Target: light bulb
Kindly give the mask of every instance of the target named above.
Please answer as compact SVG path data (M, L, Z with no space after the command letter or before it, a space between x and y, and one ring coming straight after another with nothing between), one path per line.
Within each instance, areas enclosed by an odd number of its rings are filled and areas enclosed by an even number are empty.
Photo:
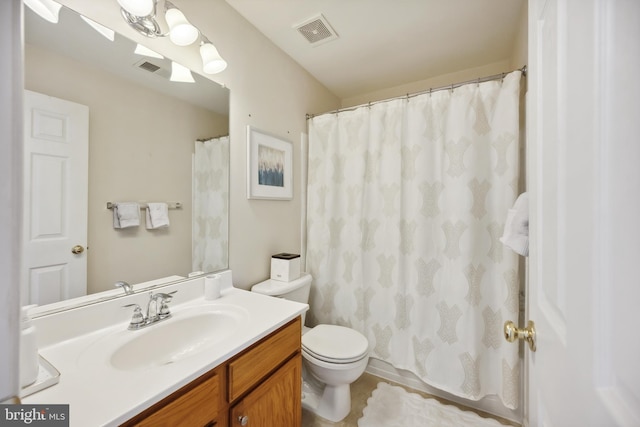
M132 15L140 17L148 16L153 13L154 5L154 0L117 0L120 6Z
M198 29L190 23L179 9L175 8L171 8L166 11L165 17L170 30L169 35L170 40L175 44L179 46L186 46L191 44L196 41L199 35Z
M203 69L205 73L210 74L215 74L220 72L226 69L227 65L226 61L221 57L218 51L213 44L209 43L205 43L200 46L200 52L203 62Z

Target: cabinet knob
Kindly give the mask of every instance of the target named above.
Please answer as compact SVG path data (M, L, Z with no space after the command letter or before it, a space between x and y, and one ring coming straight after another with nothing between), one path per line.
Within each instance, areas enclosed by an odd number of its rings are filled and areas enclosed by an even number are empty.
M245 426L248 424L249 418L249 417L245 415L243 416L238 416L238 422L239 422L241 426Z

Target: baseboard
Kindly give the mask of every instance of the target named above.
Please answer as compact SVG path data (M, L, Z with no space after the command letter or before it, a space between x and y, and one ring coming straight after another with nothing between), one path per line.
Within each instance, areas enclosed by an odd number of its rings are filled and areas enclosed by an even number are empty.
M447 400L476 410L481 411L518 423L522 423L523 418L521 409L512 410L505 407L496 396L489 396L477 401L468 400L451 394L430 386L409 371L397 369L388 363L377 359L370 358L366 370L367 373L392 381L397 383Z

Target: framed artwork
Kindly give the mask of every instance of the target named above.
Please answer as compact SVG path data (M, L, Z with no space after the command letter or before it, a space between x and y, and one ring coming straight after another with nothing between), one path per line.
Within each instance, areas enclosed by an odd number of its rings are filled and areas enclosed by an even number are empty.
M251 126L247 126L247 199L290 200L294 197L292 185L293 180L292 143L270 134L266 133Z

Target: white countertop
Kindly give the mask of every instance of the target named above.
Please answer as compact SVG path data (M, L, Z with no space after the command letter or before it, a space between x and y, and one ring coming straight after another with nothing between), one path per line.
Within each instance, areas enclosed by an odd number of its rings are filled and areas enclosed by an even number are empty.
M205 301L201 294L194 298L183 297L183 302L176 301L170 305L174 318L194 307L230 305L241 308L247 317L232 334L211 348L174 363L160 366L150 366L134 370L120 370L110 365L106 357L95 357L89 353L92 346L109 335L124 335L120 332L127 329L132 309L123 310L121 306L128 303L127 297L110 302L108 307L95 307L96 313L91 313L91 307L85 308L73 318L67 313L64 322L70 326L62 329L77 329L78 333L71 336L63 331L55 319L39 318L35 322L47 337L41 339L40 355L49 361L60 373L59 383L22 399L25 404L69 404L71 427L114 426L121 424L203 374L224 362L306 311L308 305L265 296L233 288L223 290L223 296L214 301ZM98 317L104 320L112 310L114 322L106 326L84 330L77 323L90 325L98 320L88 317ZM187 285L202 291L202 278L175 285L179 291L177 297ZM139 302L147 295L133 295ZM140 331L126 331L127 334L135 334ZM184 291L185 295L194 291Z

